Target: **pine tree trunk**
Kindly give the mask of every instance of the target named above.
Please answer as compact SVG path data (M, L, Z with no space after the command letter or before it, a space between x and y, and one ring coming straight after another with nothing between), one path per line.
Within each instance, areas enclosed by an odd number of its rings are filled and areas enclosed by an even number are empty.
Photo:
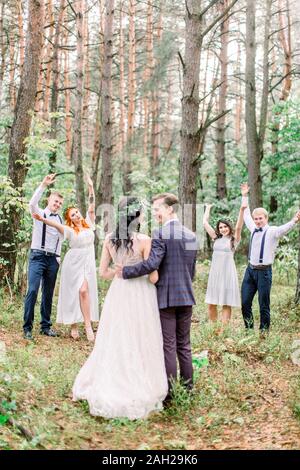
M75 105L74 111L73 130L72 155L72 159L75 169L76 191L76 197L82 214L85 216L86 212L86 206L82 157L82 114L83 92L83 67L84 63L83 52L83 17L85 9L85 0L78 0L76 4L76 21L77 41L76 80Z
M19 41L19 63L21 72L22 74L23 63L24 65L25 49L25 41L23 23L23 14L24 16L23 9L22 0L18 0L18 21Z
M256 110L256 93L255 70L256 42L255 27L256 1L251 0L247 0L246 15L246 64L245 79L246 85L245 96L246 100L245 109L246 133L248 162L248 181L251 189L250 196L250 204L252 209L256 207L261 207L262 203L262 184L260 166L260 152L259 139L257 131Z
M86 45L85 49L86 51L84 55L84 82L83 103L82 118L83 128L82 132L83 136L83 147L89 152L90 134L90 129L89 125L90 121L89 116L89 106L91 91L90 93L91 83L90 63L89 46L89 17L87 12L84 23L84 36L83 41L84 45Z
M299 234L298 241L298 268L297 279L297 283L295 297L295 303L299 305L300 303L300 230L298 229Z
M216 128L216 151L217 173L217 199L221 200L227 197L226 177L225 146L226 116L224 115L218 120ZM225 113L226 107L226 102L228 83L227 68L228 70L228 50L229 28L229 20L227 15L220 26L220 33L221 49L220 53L221 75L221 85L219 88L218 113ZM228 0L221 0L221 11L228 7Z
M44 75L44 90L42 103L43 105L43 118L48 121L49 115L49 107L51 92L51 87L52 71L53 67L52 63L53 59L53 55L55 54L53 43L55 39L54 27L55 23L53 8L53 1L49 0L47 6L47 14L46 19L50 26L48 30L47 42L45 43L44 50L43 67L46 66L45 77L43 70L41 73L40 83L43 83L43 77Z
M28 169L26 154L26 143L25 139L29 136L34 107L38 81L43 40L44 12L44 0L29 0L29 16L24 64L17 99L14 116L14 120L11 131L11 136L9 152L8 175L14 187L22 193L22 189ZM1 250L1 257L10 264L6 266L0 264L0 278L2 282L6 274L9 281L13 284L16 263L17 249L16 235L19 228L22 214L17 208L13 208L15 213L11 214L8 207L4 212L3 219L8 221L0 225L0 238L2 243Z
M292 77L291 73L292 69L292 56L291 33L291 27L289 1L287 0L284 5L283 0L279 0L279 38L281 46L284 52L284 56L285 60L284 65L283 76L285 76L282 87L279 99L279 103L283 103L289 99L292 83ZM274 162L277 159L279 140L280 122L281 108L278 108L278 110L275 114L273 121L271 124L272 138L272 151ZM276 196L272 194L270 198L270 212L273 213L277 211L278 203ZM271 182L276 181L278 172L278 166L275 162L271 168ZM286 22L284 18L284 11L286 14Z
M50 139L57 140L58 124L58 119L56 114L58 110L59 88L59 77L60 73L59 60L60 47L61 31L64 13L65 5L65 0L60 0L58 16L56 22L55 28L53 48L52 65L51 69L52 75L52 80L51 99L50 106L51 120ZM54 174L56 167L56 148L49 154L49 172Z
M16 104L16 96L15 75L16 64L15 53L15 32L13 27L12 26L9 32L9 78L10 82L9 86L10 106L12 112L14 112Z
M70 87L69 74L70 73L69 66L69 55L68 50L64 50L64 89L65 87L64 93L65 115L65 124L66 146L66 156L68 160L71 160L72 142L72 130L71 125L72 127L71 110L71 95L69 87ZM64 45L66 45L68 41L68 33L69 32L65 31L64 36Z
M237 146L239 146L241 142L241 130L243 102L243 97L241 87L241 81L240 77L241 71L241 45L239 37L238 40L237 51L236 72L235 71L237 78L238 76L237 85L236 103L235 120L235 142Z
M101 127L101 142L100 146L101 150L101 171L100 184L98 189L97 200L97 204L107 204L111 205L113 202L113 189L112 185L113 181L113 175L112 160L113 156L112 131L112 64L113 38L114 16L114 0L106 0L106 16L104 34L104 49L103 68L101 94L102 94ZM104 230L106 231L108 222L110 224L111 220L105 219L104 222Z
M1 57L0 70L0 107L1 105L2 97L3 85L3 81L5 69L5 60L7 48L7 44L5 40L4 27L4 12L5 4L4 2L0 4L0 53Z
M187 214L188 220L183 222L195 229L196 215L197 183L199 167L196 161L199 152L200 138L198 119L199 109L199 82L200 58L202 43L202 18L199 17L200 9L198 0L193 0L189 2L189 11L186 12L185 20L186 24L185 32L185 50L183 72L182 122L181 127L180 177L179 188L179 197L181 205L190 205L191 213Z
M133 149L134 126L135 118L136 81L136 45L135 30L136 0L129 0L129 41L128 64L128 114L127 123L128 127L127 136L127 145L126 150L124 153L123 186L123 190L124 194L130 194L132 190L132 184L130 178L132 164L131 163L131 156Z

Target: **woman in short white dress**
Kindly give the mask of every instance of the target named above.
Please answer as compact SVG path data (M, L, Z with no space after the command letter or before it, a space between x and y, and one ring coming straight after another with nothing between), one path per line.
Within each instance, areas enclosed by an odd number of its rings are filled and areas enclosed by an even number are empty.
M90 341L94 341L94 335L90 321L99 321L99 316L96 269L94 246L95 215L94 208L95 208L93 184L90 178L88 178L89 196L89 206L86 219L83 218L78 208L74 207L70 207L66 210L65 215L66 225L62 225L49 219L45 219L38 214L33 214L33 217L40 220L46 224L54 227L64 235L64 239L69 241L70 248L66 254L62 264L59 293L57 312L57 323L71 325L71 336L75 339L79 339L78 324L84 320L87 339Z
M240 292L237 273L234 258L235 251L240 241L243 224L243 213L246 207L242 206L239 212L239 216L234 231L231 225L227 220L219 220L215 230L210 226L209 221L210 210L212 206L207 204L203 219L203 224L205 229L214 242L213 247L213 253L206 294L205 301L208 305L208 314L209 318L212 322L216 322L218 318L217 305L222 306L222 323L226 324L230 321L232 307L241 307Z

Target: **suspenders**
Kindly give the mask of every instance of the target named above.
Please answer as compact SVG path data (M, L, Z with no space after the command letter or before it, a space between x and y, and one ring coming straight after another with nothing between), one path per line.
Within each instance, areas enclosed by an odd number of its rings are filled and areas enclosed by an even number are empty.
M46 225L47 224L43 223L42 236L41 249L44 249L45 247L46 231ZM46 215L44 211L43 217L46 218Z
M268 229L266 229L263 235L261 243L259 258L259 263L262 264L263 262L264 250L265 244L265 240ZM252 243L253 237L258 230L254 230L252 234L249 246L248 257L248 261L250 261L250 257L251 253Z
M43 223L42 235L41 248L42 249L44 250L45 249L46 231L46 225L47 224ZM59 236L58 236L55 249L55 254L57 249L59 241ZM57 214L57 215L59 219L61 224L62 224L62 220L59 214ZM45 219L46 218L46 214L45 211L43 215Z

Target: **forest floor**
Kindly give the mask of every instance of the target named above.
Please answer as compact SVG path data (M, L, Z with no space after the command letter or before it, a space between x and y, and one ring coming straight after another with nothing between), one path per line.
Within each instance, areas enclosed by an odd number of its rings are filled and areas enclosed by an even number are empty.
M300 367L292 363L290 356L293 341L300 338L300 309L293 306L294 282L275 269L273 280L271 324L272 328L268 337L264 339L259 339L257 300L255 304L256 330L246 335L239 309L234 311L231 327L218 337L215 330L207 321L204 299L208 268L207 264L199 263L195 287L197 299L192 326L193 355L208 349L209 365L196 370L195 392L192 397L186 396L183 390L178 388L173 406L144 420L130 421L123 419L107 420L90 416L86 402L71 402L71 389L75 376L91 350L83 335L80 341L75 342L68 337L67 329L57 328L63 335L59 338L42 337L38 333L39 311L37 306L34 336L34 342L28 342L22 338L22 300L20 296L11 301L9 295L2 292L0 300L0 345L6 345L6 354L0 352L0 449L230 449L300 449ZM30 433L26 438L20 429L6 419L12 419ZM106 286L100 290L102 302ZM244 267L240 266L239 273L241 280Z

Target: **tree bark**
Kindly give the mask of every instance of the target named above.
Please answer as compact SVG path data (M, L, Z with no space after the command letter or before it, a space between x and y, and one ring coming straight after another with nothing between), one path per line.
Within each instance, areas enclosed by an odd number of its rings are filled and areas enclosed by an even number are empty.
M127 145L124 154L123 185L123 190L124 194L130 194L132 190L132 184L130 178L132 164L131 163L131 155L133 148L134 127L135 117L136 82L136 47L135 28L136 0L129 0L129 41L128 64L128 114L127 123L128 127L127 134Z
M113 175L112 160L113 156L112 131L112 114L111 110L112 102L112 65L113 43L114 13L114 0L106 0L105 4L106 8L106 15L104 31L104 50L103 67L101 91L102 97L101 122L101 141L100 145L101 159L101 174L99 187L97 193L97 204L108 204L112 205L113 201L113 189L112 185L113 181ZM104 231L107 231L107 224L111 222L111 221L104 217Z
M299 234L298 241L298 268L297 279L297 283L295 297L295 303L299 305L300 303L300 230L298 229Z
M1 105L2 97L3 85L3 81L5 69L5 60L7 48L7 44L5 40L4 23L4 12L5 4L4 2L0 4L0 53L1 57L0 72L0 107Z
M22 195L22 189L28 169L28 164L26 154L26 139L29 135L35 101L43 42L44 10L44 0L29 0L29 15L24 64L19 87L11 134L9 151L8 174L14 188L18 190ZM6 274L9 281L13 283L16 263L17 249L16 235L19 229L22 214L20 209L13 207L14 214L10 214L9 206L4 212L3 222L0 226L0 238L2 243L1 250L1 257L10 264L0 266L0 279L3 280ZM9 247L5 246L7 243Z
M76 22L77 42L76 81L75 106L74 110L73 131L72 154L72 159L75 169L76 191L76 198L82 213L85 217L86 211L86 206L82 157L82 114L83 92L83 67L84 63L83 54L83 17L85 9L85 0L78 0L76 6Z
M256 43L255 30L256 25L255 21L256 7L256 2L252 0L247 0L246 13L246 48L245 93L245 97L246 101L245 106L246 137L247 143L248 169L248 181L251 189L250 196L250 202L251 208L262 206L262 185L260 169L260 157L258 135L257 131L256 110L256 93L255 70Z
M279 98L279 103L283 103L287 101L290 95L292 83L292 78L291 74L292 68L292 55L290 11L289 0L286 1L284 6L283 0L279 0L279 39L284 55L284 66L283 75L285 78L283 81L282 87ZM280 118L282 111L280 106L278 108L271 124L272 140L272 154L275 163L277 159L279 140L280 122ZM270 198L270 212L273 213L277 211L278 203L276 196L273 193ZM276 182L278 171L278 164L274 163L271 168L271 182ZM284 18L284 11L286 14L286 22Z
M61 31L65 7L65 0L60 0L58 16L56 22L55 28L53 49L52 64L52 80L51 99L50 103L51 125L50 133L49 137L56 142L57 137L58 127L58 118L56 114L58 110L59 88L59 77L60 73L59 60L60 47ZM49 172L54 174L56 167L56 161L57 153L56 147L49 153Z
M221 200L227 197L226 176L225 147L226 118L225 114L217 121L216 130L216 145L217 179L217 186L216 191L217 195L217 199ZM228 80L227 72L228 66L228 51L229 29L229 19L227 14L220 26L220 33L221 49L220 53L221 75L221 85L219 88L218 113L224 113L226 112ZM221 0L221 11L228 7L228 0Z
M196 212L197 183L199 168L197 161L197 157L199 152L200 136L198 121L199 107L199 83L200 57L203 38L202 35L202 18L200 14L201 7L198 0L193 0L188 3L188 7L185 17L185 50L183 72L182 122L181 127L180 175L179 190L179 198L182 206L187 204L191 205L192 213L187 216L192 218L192 222L193 228L195 228Z
M181 59L183 66L183 86L182 109L181 138L180 166L179 199L184 211L183 221L194 230L196 229L196 213L197 191L200 184L200 178L199 171L201 163L200 157L203 152L207 130L213 122L217 121L223 115L218 115L214 118L210 118L212 107L213 92L211 96L207 109L205 121L199 126L199 85L200 59L203 39L208 33L228 12L233 7L237 0L232 0L228 6L207 25L204 26L204 18L207 12L213 7L216 2L212 1L201 10L201 3L197 0L186 1L185 56L184 61Z

